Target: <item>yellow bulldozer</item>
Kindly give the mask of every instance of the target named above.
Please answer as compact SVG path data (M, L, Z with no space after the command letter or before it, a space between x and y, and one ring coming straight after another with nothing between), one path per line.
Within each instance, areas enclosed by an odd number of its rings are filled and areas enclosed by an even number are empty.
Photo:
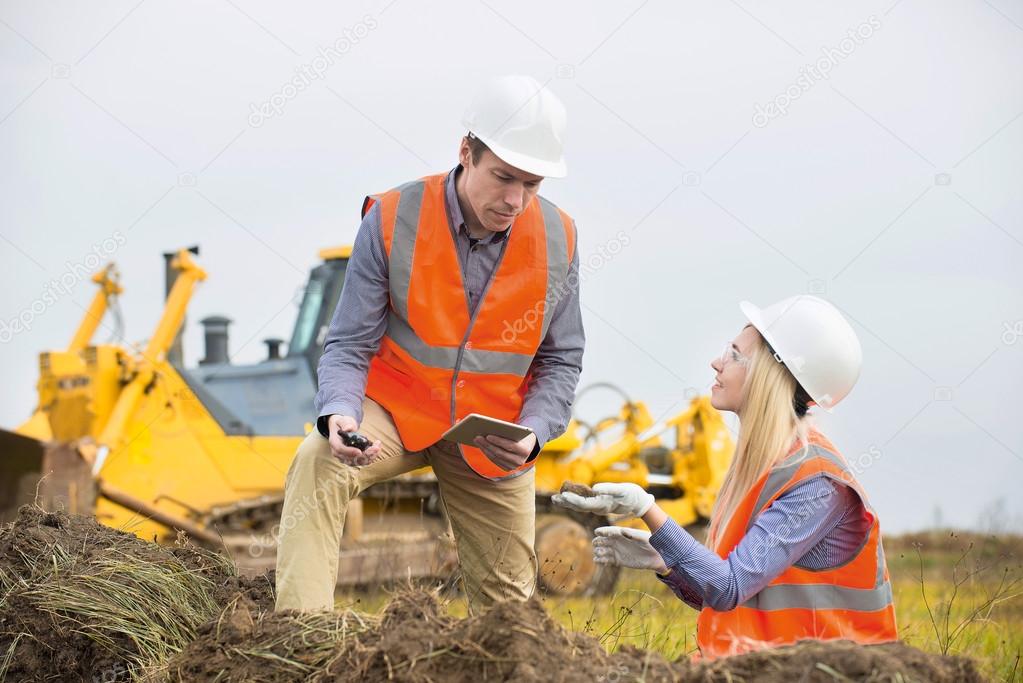
M93 275L98 290L66 349L39 354L38 404L29 419L12 431L0 430L0 522L10 521L25 502L96 516L101 522L159 542L173 542L181 531L203 544L229 553L243 571L260 572L273 568L281 515L284 477L299 442L313 427L316 369L324 337L343 285L351 247L323 249L306 285L286 355L281 353L282 339L266 339L267 358L251 365L232 364L228 351L228 319L219 315L204 318L205 356L196 367L185 368L179 336L192 295L207 275L197 260L197 246L165 254L167 294L161 318L145 345L93 344L91 340L123 289L113 263ZM656 426L645 404L625 398L620 413L591 425L573 419L566 433L548 443L537 460L537 549L543 590L565 594L603 593L612 590L618 571L593 564L589 547L594 527L609 522L553 507L549 499L564 482L632 481L650 489L677 521L687 526L708 517L733 449L728 429L706 397L695 397L684 412ZM342 541L339 583L363 584L413 577L453 577L456 559L434 476L425 468L370 488L350 507Z

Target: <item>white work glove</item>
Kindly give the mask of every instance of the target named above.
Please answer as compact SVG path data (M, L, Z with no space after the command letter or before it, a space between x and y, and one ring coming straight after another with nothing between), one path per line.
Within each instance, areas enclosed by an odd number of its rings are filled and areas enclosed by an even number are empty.
M661 555L649 543L650 532L630 528L614 526L596 528L593 542L593 555L595 563L621 566L639 569L650 569L662 574L667 571L667 567Z
M556 504L576 511L609 516L614 521L643 516L654 503L654 496L648 493L641 487L632 483L597 483L592 488L598 495L591 497L585 497L569 492L555 494L551 500Z

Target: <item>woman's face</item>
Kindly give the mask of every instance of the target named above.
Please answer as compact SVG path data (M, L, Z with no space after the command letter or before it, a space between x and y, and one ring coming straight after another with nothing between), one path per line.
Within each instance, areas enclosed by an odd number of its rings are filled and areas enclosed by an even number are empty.
M738 412L741 406L744 384L755 347L760 335L752 325L747 325L732 341L720 356L712 361L711 366L715 371L715 382L711 390L711 405L718 410Z

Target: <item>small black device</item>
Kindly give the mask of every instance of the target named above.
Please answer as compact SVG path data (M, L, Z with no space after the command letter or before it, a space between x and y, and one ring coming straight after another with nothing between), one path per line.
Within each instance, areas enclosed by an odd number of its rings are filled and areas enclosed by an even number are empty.
M372 443L368 438L356 432L346 432L339 430L338 434L344 444L344 445L364 451L370 447Z

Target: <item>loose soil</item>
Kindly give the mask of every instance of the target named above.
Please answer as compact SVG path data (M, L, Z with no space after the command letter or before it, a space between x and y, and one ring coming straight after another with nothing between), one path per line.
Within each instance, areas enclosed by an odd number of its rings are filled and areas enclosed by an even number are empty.
M53 609L53 595L83 586L103 584L109 593L111 585L122 580L124 593L132 593L130 577L119 576L114 565L148 564L172 580L188 583L194 594L205 594L212 602L201 601L213 616L226 605L240 602L255 610L273 609L272 578L243 578L236 575L228 562L209 552L187 545L173 547L161 546L100 524L94 518L57 512L46 512L34 506L23 506L16 521L0 530L0 681L105 681L128 680L131 672L138 669L139 645L131 636L104 622L102 600L83 605L82 609ZM158 624L160 615L140 613L140 617ZM191 635L186 628L173 624L180 637ZM186 643L167 642L169 649L178 649ZM146 596L135 596L143 605Z
M161 680L175 682L206 680L281 683L291 681L401 681L410 683L498 681L534 682L657 681L743 682L925 681L956 683L983 680L970 659L931 655L899 643L863 647L847 641L827 643L808 641L791 646L709 662L667 661L656 654L627 646L609 655L593 637L565 630L550 618L539 601L500 604L483 615L460 619L448 617L432 594L420 591L397 595L380 616L360 625L351 614L334 613L335 631L294 611L255 615L243 609L229 609L224 619L210 625L180 654L172 659Z
M267 683L299 681L392 681L459 683L473 681L562 682L689 681L738 683L744 681L902 681L967 682L983 680L969 658L932 655L900 643L861 647L849 642L812 642L706 662L683 660L667 662L658 654L626 646L609 655L593 636L567 630L552 620L539 600L499 604L484 614L461 619L449 616L434 593L413 589L397 595L379 616L348 610L315 613L273 612L272 577L241 579L222 557L190 546L164 547L100 525L93 518L46 512L26 505L15 522L0 531L0 679L12 681L114 681L137 679L149 682L205 681ZM155 587L172 581L193 603L185 613L196 618L194 625L176 623L155 607L125 613L122 602L103 608L113 585L128 604L146 607L149 594L136 588L132 574L111 571L112 561L156 577ZM54 609L47 596L66 593L70 585L96 587L79 608ZM152 641L144 648L138 634L148 628L166 636L160 656L152 656Z

